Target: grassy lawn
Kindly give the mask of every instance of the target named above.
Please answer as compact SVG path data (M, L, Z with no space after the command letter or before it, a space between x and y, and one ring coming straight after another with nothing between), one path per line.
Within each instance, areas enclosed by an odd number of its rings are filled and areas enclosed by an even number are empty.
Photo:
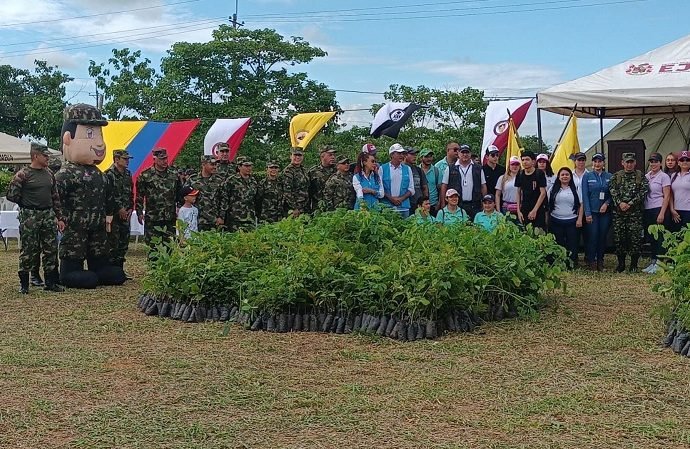
M28 298L17 294L17 247L0 252L0 418L0 448L173 448L296 447L485 448L690 447L690 361L660 347L662 325L651 313L661 300L650 292L647 276L579 273L568 275L569 295L556 297L538 321L511 321L484 325L475 333L449 336L438 340L403 344L386 339L318 334L273 334L248 332L234 326L227 337L222 337L222 323L192 324L146 317L134 308L140 285L134 280L121 287L50 294L34 288ZM144 273L142 245L131 254L128 271L139 279Z

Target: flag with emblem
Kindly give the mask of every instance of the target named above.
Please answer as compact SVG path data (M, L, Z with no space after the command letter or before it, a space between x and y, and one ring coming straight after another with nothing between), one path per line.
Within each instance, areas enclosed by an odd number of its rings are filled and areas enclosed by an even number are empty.
M233 161L244 138L251 121L250 118L238 118L230 119L226 118L224 119L217 119L210 128L206 134L204 140L204 154L217 156L216 145L220 142L227 143L230 148L229 160Z
M371 128L371 135L376 138L386 135L392 138L397 138L402 127L407 122L414 112L423 106L414 103L406 102L392 102L384 104L376 113Z
M290 122L289 131L292 146L304 149L329 120L335 116L336 112L318 112L316 113L305 113L299 114L293 117Z
M557 173L562 167L567 167L574 170L574 163L571 157L580 151L580 147L577 132L577 119L572 113L562 135L562 136L553 153L551 161L551 168Z
M481 152L482 161L486 157L488 149L492 145L498 148L501 154L507 148L508 136L508 126L509 118L512 118L517 132L525 118L533 100L517 99L518 100L490 101L485 113L484 133Z

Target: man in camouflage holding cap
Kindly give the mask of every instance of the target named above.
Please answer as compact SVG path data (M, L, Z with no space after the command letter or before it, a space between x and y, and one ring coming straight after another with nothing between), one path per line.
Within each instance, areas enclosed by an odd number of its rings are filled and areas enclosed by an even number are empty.
M219 142L214 145L216 156L217 164L216 173L222 182L229 176L237 174L237 168L235 164L229 160L230 150L229 145L225 142Z
M110 265L106 229L112 222L115 206L105 175L96 167L104 159L106 150L102 130L107 123L97 108L86 104L77 104L65 108L62 132L62 149L65 161L56 176L57 186L66 219L65 231L60 244L60 277L64 286L79 288L93 288L98 285L118 285L127 280L121 268ZM84 270L83 264L86 259L88 270Z
M218 191L218 197L219 213L224 219L224 223L227 230L232 232L240 230L249 231L256 228L256 210L258 201L259 189L257 180L252 176L253 166L252 161L247 158L238 159L238 175L229 177L225 180Z
M294 147L291 153L291 162L283 171L281 177L284 207L286 211L296 218L303 213L308 213L310 204L309 189L309 178L307 172L303 166L303 158L304 154L302 148Z
M324 189L323 198L320 204L320 210L331 211L341 208L349 209L353 209L355 204L356 196L352 180L352 176L349 172L349 167L350 161L346 156L338 159L336 166L336 173L329 178L326 183Z
M65 226L62 210L54 176L48 168L48 158L50 154L47 147L32 143L30 152L31 158L31 164L17 172L7 188L7 199L19 205L20 209L19 215L21 242L19 262L20 293L25 294L29 293L29 272L38 271L40 264L40 256L43 255L43 261L45 281L45 290L58 292L64 290L58 286L58 276L57 272L58 256L57 231L63 231Z
M181 183L175 171L168 166L168 159L167 150L163 148L157 148L152 151L154 162L153 166L142 172L137 179L136 186L137 193L135 206L139 223L144 225L144 238L147 245L151 246L153 237L159 237L165 241L170 240L175 234L175 227L177 216L178 195L181 189Z
M614 238L618 263L616 271L621 272L625 270L626 254L630 255L630 261L629 272L637 272L638 264L643 238L643 215L645 198L649 190L649 182L642 172L636 169L636 158L635 153L624 153L622 160L623 170L616 172L610 180L609 186L613 207L613 222Z
M323 145L320 150L320 163L308 170L309 183L310 211L317 210L319 203L322 198L325 185L327 181L335 172L335 149L329 145Z
M130 219L134 206L133 184L131 172L128 168L131 157L126 150L119 149L113 152L113 164L104 173L113 198L114 206L113 218L108 235L108 245L111 264L123 268L130 238Z
M267 165L267 170L266 177L259 185L259 193L257 211L258 218L260 223L271 223L279 221L284 217L283 202L283 195L281 183L278 178L279 168L279 164L275 161L270 161Z
M217 161L214 156L204 154L201 158L201 170L193 175L188 179L186 184L199 192L196 199L195 206L198 210L198 231L210 231L216 229L222 222L222 218L219 212L217 198L218 192L224 180L217 173Z

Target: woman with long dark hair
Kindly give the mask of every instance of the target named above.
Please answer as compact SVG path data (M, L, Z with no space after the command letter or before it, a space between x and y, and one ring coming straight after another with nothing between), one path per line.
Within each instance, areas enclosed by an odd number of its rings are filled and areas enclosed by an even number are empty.
M576 268L578 249L578 228L582 228L583 214L583 206L579 198L576 186L573 179L572 172L569 168L563 167L558 172L557 176L558 180L552 188L548 204L548 208L550 215L550 231L554 236L557 243L566 249L571 262L570 267Z
M671 180L672 201L670 202L670 206L672 222L671 227L672 231L676 232L682 229L686 224L690 223L690 151L682 151L678 158L678 164L680 168L679 172L672 175Z
M352 181L356 194L355 210L359 210L364 203L367 209L377 208L379 199L384 197L384 187L378 174L376 158L373 154L365 153L360 153L357 160Z

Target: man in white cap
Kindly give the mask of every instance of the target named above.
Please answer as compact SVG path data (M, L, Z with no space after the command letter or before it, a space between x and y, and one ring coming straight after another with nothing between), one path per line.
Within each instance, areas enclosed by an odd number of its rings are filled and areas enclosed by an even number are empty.
M414 195L415 191L413 180L413 175L409 166L403 164L406 151L404 147L398 143L394 143L389 150L390 162L380 166L378 172L384 187L384 196L382 203L393 207L403 218L407 218L410 213L410 197Z

